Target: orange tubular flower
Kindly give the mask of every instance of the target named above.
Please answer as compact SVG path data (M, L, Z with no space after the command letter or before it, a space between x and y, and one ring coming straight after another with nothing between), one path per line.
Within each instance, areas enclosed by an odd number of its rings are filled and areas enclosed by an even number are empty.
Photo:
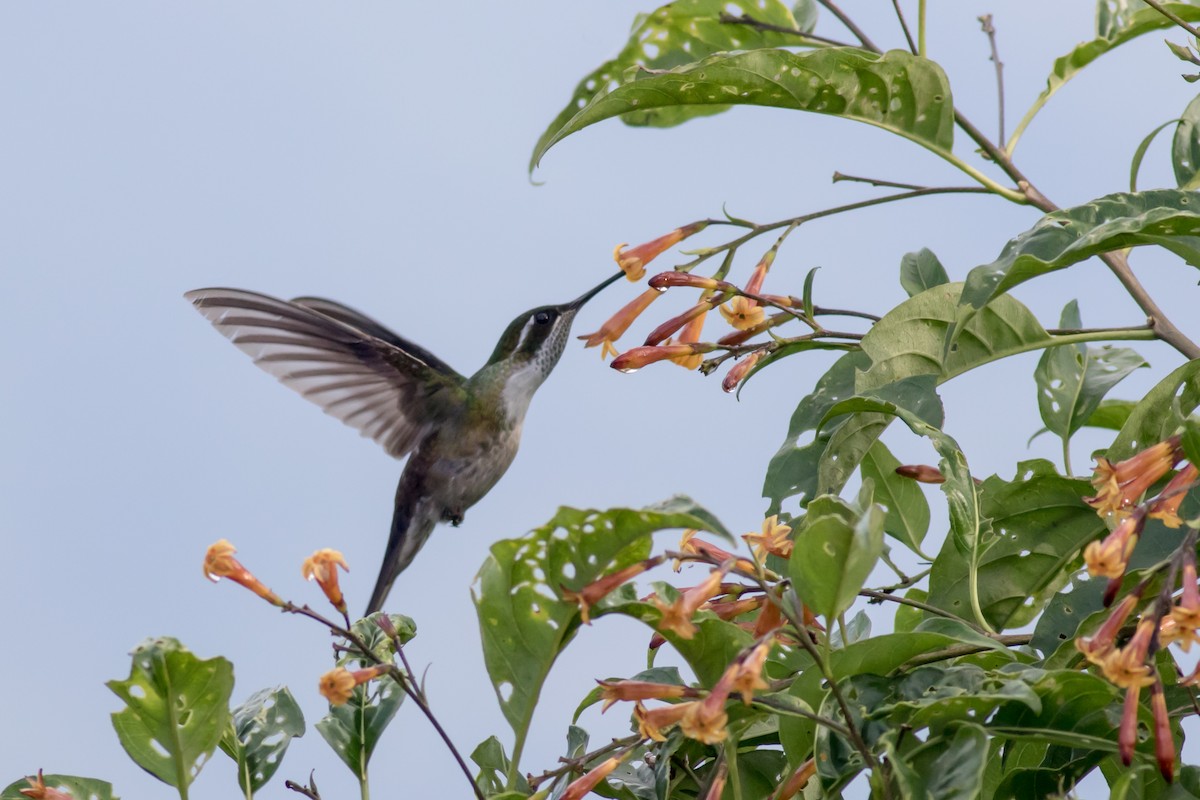
M903 477L927 484L940 484L945 482L945 478L941 471L935 467L928 465L919 465L903 465L896 468L895 473Z
M609 758L602 763L568 785L560 800L580 800L588 794L606 777L629 756L631 751L627 751L620 756Z
M735 664L729 667L705 699L691 703L680 721L680 727L685 736L706 744L717 744L727 737L726 727L728 720L724 707L731 692L739 665Z
M1139 700L1141 685L1135 685L1127 689L1123 706L1123 711L1119 727L1118 738L1119 752L1123 763L1128 766L1132 763L1137 737L1137 729Z
M1100 627L1092 637L1080 637L1075 640L1075 647L1092 663L1102 667L1115 648L1115 638L1140 599L1140 592L1133 592L1125 597Z
M768 600L764 604L755 624L752 634L757 638L760 638L779 629L783 626L784 622L783 618L778 606L775 603Z
M1097 459L1097 464L1092 483L1097 490L1097 495L1084 499L1102 515L1113 513L1123 513L1140 499L1147 489L1167 473L1183 456L1179 435L1168 439L1146 448L1130 458L1114 464L1104 458Z
M666 737L663 731L679 723L682 718L695 703L689 702L666 706L648 711L639 701L634 710L634 718L638 725L638 732L641 737L660 742L666 741Z
M764 595L760 595L753 597L743 598L729 602L722 602L718 603L709 601L702 609L711 611L723 620L729 621L752 611L760 609L763 605L766 599Z
M1181 527L1182 521L1178 514L1178 510L1188 491L1200 475L1200 471L1193 465L1188 463L1169 481L1157 499L1150 504L1148 514L1149 518L1160 519L1167 527L1175 529Z
M331 705L337 706L345 704L351 698L353 690L356 686L386 674L389 669L386 665L378 665L373 667L352 671L339 666L321 676L318 687L320 694L326 698Z
M1183 591L1179 604L1174 606L1167 617L1163 619L1160 628L1160 642L1164 644L1174 643L1179 645L1184 652L1189 652L1193 642L1200 642L1200 588L1197 581L1196 555L1193 548L1186 548L1183 553L1182 586Z
M727 393L732 393L747 376L750 371L765 354L765 351L760 349L749 354L731 368L722 381L722 389Z
M734 560L733 570L756 575L756 565L744 558L740 558L716 545L700 539L695 538L697 531L693 530L686 530L679 544L679 552L705 556L716 562L723 563ZM678 572L682 566L677 559L672 567Z
M759 295L766 276L775 259L778 248L778 243L767 251L757 264L750 279L747 283L744 291L749 294Z
M590 624L590 608L610 593L634 577L662 563L665 558L657 556L629 566L614 573L601 577L576 592L560 586L561 599L579 604L583 624Z
M345 601L339 585L337 571L338 566L348 572L348 566L343 555L338 551L329 548L325 548L317 551L302 563L302 576L308 580L316 580L326 597L334 607L344 614L347 610Z
M1149 650L1157 631L1157 622L1152 618L1144 617L1139 623L1133 636L1124 647L1114 651L1105 659L1101 667L1106 678L1115 685L1124 688L1147 686L1156 680L1156 671L1147 663Z
M598 331L590 334L584 334L576 337L585 341L586 348L603 345L601 353L603 357L611 351L615 356L616 352L613 345L627 330L632 324L661 293L653 289L649 289L639 295L605 322Z
M46 786L43 777L43 770L39 769L36 778L31 776L25 778L30 788L18 789L19 793L33 800L72 800L72 795Z
M750 652L737 662L731 683L732 692L739 693L744 704L748 705L752 702L755 691L769 689L769 685L762 679L762 670L772 645L772 640L768 638L761 641L752 648Z
M626 373L632 373L643 367L656 362L688 357L692 355L710 352L716 348L711 344L672 344L661 346L645 346L632 348L614 359L610 366L619 371Z
M1120 521L1118 525L1105 539L1089 543L1084 550L1084 559L1090 574L1094 576L1102 576L1112 579L1118 579L1123 576L1129 560L1145 523L1146 512L1144 508L1137 507Z
M764 321L765 313L761 307L753 300L739 296L732 299L727 306L722 304L719 310L727 322L737 330L744 331L755 327Z
M668 604L656 595L652 597L653 604L658 608L662 615L656 627L661 632L671 631L681 638L690 640L694 636L696 628L691 619L701 606L721 591L721 586L726 570L721 568L712 571L705 581L682 594L675 602Z
M645 265L674 245L707 227L708 221L700 221L676 229L649 242L627 249L625 244L618 245L614 250L614 259L632 283L638 281L645 275Z
M677 270L660 273L652 277L648 282L649 286L660 291L673 287L683 287L713 290L729 291L734 289L733 285L725 281L709 277L698 276Z
M703 326L703 317L727 295L718 295L711 298L702 299L686 311L664 322L658 326L647 336L644 345L648 346L657 345L682 328L693 324L697 317L701 320L698 327L693 326L692 329L696 334L694 338L687 339L686 335L680 337L681 342L697 342L700 330Z
M1171 730L1164 689L1161 678L1156 678L1151 690L1151 706L1154 723L1154 729L1156 760L1162 776L1168 783L1172 783L1174 777L1175 745Z
M284 606L284 601L262 583L233 556L237 549L227 540L222 538L209 547L205 556L203 570L206 577L214 582L218 582L220 578L226 578L249 589L259 596L276 606Z
M697 690L681 685L631 680L608 681L596 680L601 687L601 696L604 701L602 713L619 701L640 701L650 699L673 699L698 696Z
M797 768L770 800L790 800L801 792L816 773L815 759L810 758Z
M767 554L773 554L786 559L790 557L793 547L793 541L789 538L792 531L790 526L779 524L777 515L772 515L764 520L761 533L746 533L741 537L753 548L757 559L761 562L765 561Z

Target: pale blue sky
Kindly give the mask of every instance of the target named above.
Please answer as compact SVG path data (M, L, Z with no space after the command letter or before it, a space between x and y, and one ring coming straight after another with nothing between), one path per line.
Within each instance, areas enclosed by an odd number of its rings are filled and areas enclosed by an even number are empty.
M326 798L353 796L353 779L310 726L325 713L315 681L330 665L324 631L304 620L282 617L235 586L205 582L199 566L207 544L226 536L267 583L296 600L320 599L299 574L301 560L320 546L342 549L352 568L346 588L353 607L366 602L386 537L399 464L253 367L180 298L185 289L224 284L283 296L323 294L367 311L468 373L484 362L504 325L526 307L570 299L612 271L611 249L721 211L766 221L874 195L864 187L828 183L833 170L922 183L963 183L948 165L875 129L824 117L746 108L664 132L604 123L556 147L530 186L524 167L536 137L568 99L577 79L620 48L634 13L654 6L629 2L419 3L209 2L201 4L28 2L0 6L0 263L4 436L0 450L5 578L0 584L0 637L9 644L0 666L0 786L35 769L108 778L124 798L174 796L124 758L107 717L119 704L102 682L128 674L128 650L147 635L175 635L200 656L224 655L236 663L236 702L266 685L289 684L304 708L311 730L292 746L280 775L260 797L287 797L281 778L303 779L313 767ZM624 377L574 345L533 403L521 452L508 475L457 530L439 529L387 604L416 618L420 631L409 655L428 670L431 701L465 753L493 732L511 741L483 669L468 587L491 542L542 524L558 506L641 505L683 491L709 506L735 532L759 527L762 471L784 436L790 411L831 359L797 357L760 376L737 402L708 380L667 365ZM814 223L793 235L776 263L769 288L798 291L805 271L820 264L817 302L882 312L903 298L896 276L901 254L928 245L957 279L1035 221L1035 212L972 196L920 200ZM1129 155L1146 131L1179 113L1195 93L1157 34L1107 57L1066 88L1026 133L1017 160L1049 196L1064 206L1127 187ZM931 2L930 53L948 68L958 105L987 132L995 131L994 77L976 15L995 13L1009 94L1009 127L1043 85L1052 59L1091 34L1092 2ZM1038 425L1030 355L945 386L949 429L965 447L977 474L1011 473L1016 458L1057 456L1049 436L1027 451L1023 442ZM554 765L572 710L597 677L638 672L646 630L607 619L582 632L551 676L523 767L534 772ZM380 797L466 796L451 762L415 709L406 706L376 753L372 778ZM1085 322L1137 325L1140 314L1103 269L1087 264L1016 293L1050 324L1086 274ZM1134 265L1178 322L1195 336L1195 273L1173 258L1137 256ZM887 2L846 2L879 42L900 44ZM194 787L193 798L229 797L235 786L230 762L218 754ZM621 283L581 313L576 333L590 331L640 289ZM1117 393L1130 396L1180 361L1164 347L1138 346L1152 363ZM1164 139L1149 155L1143 186L1170 183ZM584 719L599 740L624 731L616 711ZM931 460L927 447L893 430L890 440L908 460ZM689 302L684 294L656 306L650 325ZM1077 468L1097 440L1079 445ZM843 35L825 18L818 31Z

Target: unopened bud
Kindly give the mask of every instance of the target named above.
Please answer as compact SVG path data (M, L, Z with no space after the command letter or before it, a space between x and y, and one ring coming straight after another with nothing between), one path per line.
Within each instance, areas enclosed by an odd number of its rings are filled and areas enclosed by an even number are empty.
M651 287L659 290L675 287L685 287L709 290L718 290L726 291L732 289L732 285L724 281L709 277L697 276L690 273L678 271L668 271L653 276L647 284Z
M945 482L945 477L938 468L928 465L918 464L916 465L903 465L896 468L894 472L902 477L911 479L921 483L934 484L940 484Z

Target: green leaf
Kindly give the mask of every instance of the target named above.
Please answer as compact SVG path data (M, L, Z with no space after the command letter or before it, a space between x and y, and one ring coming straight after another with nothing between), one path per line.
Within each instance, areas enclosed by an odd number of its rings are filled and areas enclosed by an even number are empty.
M804 523L796 534L794 547L789 562L789 573L796 591L804 603L815 612L831 621L852 605L883 549L882 534L884 515L880 508L871 502L863 512L847 507L837 497L820 497L810 505ZM870 487L864 484L869 499Z
M503 795L510 766L510 762L502 744L496 736L491 736L476 747L470 755L471 760L481 769L476 779L476 783L488 797L494 799ZM517 775L517 786L521 793L514 793L514 797L526 798L530 789L524 777ZM570 725L568 736L570 742L582 729ZM575 757L581 753L568 752L568 757ZM583 738L586 745L586 731Z
M168 785L184 789L191 784L216 747L231 719L228 705L234 682L232 664L222 657L200 660L172 637L146 639L131 652L132 663L129 677L123 681L112 680L105 683L127 706L112 715L112 722L122 746L134 762Z
M674 498L666 503L644 509L581 510L563 507L547 524L520 538L499 541L491 547L491 555L481 568L473 592L482 638L485 663L504 714L519 740L523 741L544 682L556 658L573 636L580 623L578 604L561 600L564 587L576 591L602 577L648 557L653 532L674 528L691 528L711 531L729 538L729 534L711 514L686 498Z
M901 263L900 281L902 286L907 293L911 297L938 286L949 283L949 278L944 268L934 253L926 247L918 251L905 254L902 258Z
M1041 711L1041 701L1029 684L1040 674L1040 670L1027 670L1028 674L983 669L974 665L962 664L946 667L929 665L921 666L888 679L888 689L869 710L869 718L918 731L928 728L932 737L940 734L944 729L969 721L987 719L997 709L1009 703L1019 703L1035 711Z
M1102 13L1097 15L1097 39L1078 45L1065 55L1055 60L1046 86L1019 123L1008 143L1010 153L1024 130L1052 95L1083 69L1102 55L1146 33L1171 27L1173 23L1153 9L1144 6L1130 14L1130 8L1126 7L1116 14ZM1180 2L1166 2L1163 6L1186 21L1193 22L1200 21L1200 8L1192 4Z
M367 646L369 651L383 662L390 662L396 654L395 642L379 626L377 621L385 616L385 612L376 612L353 623L351 629ZM386 614L396 632L401 644L406 644L416 636L417 628L415 621L411 618L400 614ZM356 664L361 660L350 654L339 660L339 665L348 667L352 664ZM370 664L366 661L364 667Z
M982 785L985 762L988 751L988 737L979 725L964 723L957 726L952 735L941 737L942 741L930 741L909 757L918 771L928 776L927 783L931 800L973 800L979 796Z
M813 297L813 285L816 273L821 267L814 267L807 272L803 285L802 304L805 315L810 319L813 319L815 315Z
M253 795L266 784L278 769L292 739L303 735L305 728L302 711L286 686L273 689L264 689L254 694L232 712L232 720L220 742L221 749L237 763L239 785L245 795Z
M360 782L366 780L369 761L384 731L397 713L405 695L397 682L389 677L357 686L348 702L339 706L331 706L328 715L313 725L324 739Z
M1137 192L1137 179L1143 159L1149 147L1160 132L1173 123L1181 123L1181 119L1172 119L1159 125L1150 132L1138 145L1131 160L1130 173L1130 192ZM1180 182L1181 189L1185 182Z
M1151 389L1133 409L1105 454L1110 461L1122 460L1147 447L1171 436L1182 423L1182 415L1190 414L1200 402L1200 361L1191 361L1177 368Z
M1182 189L1195 189L1200 183L1200 96L1196 96L1186 107L1180 119L1173 138L1172 151L1172 164L1178 187Z
M71 797L83 800L118 800L110 783L98 779L56 774L43 774L42 779L45 787L68 793ZM29 796L20 793L20 790L30 788L38 776L30 776L16 781L5 788L0 794L0 800L29 800Z
M886 509L884 531L918 554L922 553L920 546L928 530L930 518L929 506L924 494L917 482L900 476L895 471L901 464L881 441L875 441L862 459L861 472L864 480L870 480L875 488L874 500Z
M626 72L620 86L596 95L572 116L548 129L533 152L532 162L535 166L549 148L569 135L598 122L630 113L662 109L726 108L730 105L754 105L829 114L874 125L909 139L945 157L950 157L953 144L953 105L949 83L942 69L934 62L897 50L880 55L851 48L833 47L797 53L779 49L761 49L735 53L721 53L665 71L634 68Z
M1194 266L1200 265L1200 196L1188 191L1167 189L1107 195L1080 206L1048 213L1031 228L1008 242L995 262L971 270L963 288L956 322L947 340L948 348L957 341L966 322L978 311L1012 288L1030 279L1071 266L1093 256L1140 245L1159 245L1175 253Z
M769 464L764 482L763 495L771 501L767 515L780 513L782 504L785 499L798 495L803 505L817 495L818 472L817 467L829 441L837 426L821 426L829 409L842 400L854 395L855 372L870 365L869 357L864 353L856 351L845 354L836 361L816 383L811 393L801 400L790 421L787 438ZM813 441L801 446L800 439L810 431L814 433Z
M1038 389L1038 404L1042 419L1049 430L1066 442L1097 409L1104 395L1136 369L1150 366L1132 349L1107 346L1096 349L1080 343L1047 348L1038 363L1034 376ZM1081 327L1077 304L1073 299L1062 312L1061 327L1070 329Z
M798 44L797 37L770 31L760 31L752 27L722 23L719 19L723 13L750 14L762 22L787 28L812 29L804 26L815 22L815 16L806 21L796 19L786 5L775 0L759 3L719 0L676 0L636 19L627 42L616 57L605 62L582 79L576 87L569 103L563 108L541 136L535 148L535 153L544 153L553 134L562 129L579 111L604 93L631 69L642 68L659 70L677 67L720 52L734 50L748 50ZM623 116L621 120L631 125L668 126L678 124L692 117L722 112L726 106L699 109L673 108L634 111ZM530 171L536 166L537 155L530 163Z
M996 630L1024 626L1036 616L1079 564L1081 548L1106 531L1102 519L1080 498L1093 492L1087 480L1075 480L1058 475L1050 461L1034 460L1020 463L1011 482L992 475L979 488L981 516L991 520L992 542L979 562L979 602L986 620ZM930 578L930 603L960 616L967 616L971 606L966 555L948 542L934 561Z

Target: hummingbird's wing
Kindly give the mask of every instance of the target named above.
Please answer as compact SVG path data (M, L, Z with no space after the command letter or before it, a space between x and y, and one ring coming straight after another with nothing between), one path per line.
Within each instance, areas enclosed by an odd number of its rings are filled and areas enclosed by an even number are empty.
M429 428L461 409L466 397L465 378L431 354L351 309L326 301L321 311L302 303L289 302L258 293L228 288L210 288L190 291L184 296L223 334L265 371L333 415L381 444L388 453L398 458L408 453Z
M456 373L452 368L432 353L413 342L402 337L372 318L346 305L324 298L305 296L293 298L290 302L318 312L391 344L423 362L433 369L452 375Z

